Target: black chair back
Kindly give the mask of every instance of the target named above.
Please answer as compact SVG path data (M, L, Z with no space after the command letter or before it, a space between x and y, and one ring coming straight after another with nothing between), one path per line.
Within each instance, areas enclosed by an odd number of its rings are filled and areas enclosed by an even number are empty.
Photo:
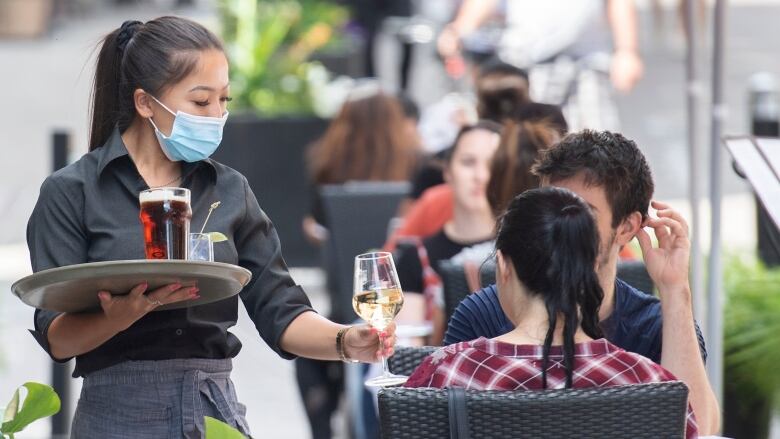
M457 307L464 298L469 294L473 292L467 281L463 266L449 261L442 261L439 265L438 269L442 279L445 309L445 321L449 322L450 318ZM492 261L487 261L479 266L481 288L495 283L495 263Z
M391 373L401 375L409 376L422 361L426 357L438 348L434 346L411 347L407 346L397 346L394 355L388 358L388 367Z
M643 261L619 261L617 265L617 278L618 278L640 291L650 295L654 294L654 283L648 273L645 265Z
M341 185L322 185L319 190L330 233L326 257L331 298L331 319L341 322L347 322L356 319L351 305L354 263L355 256L368 250L381 248L387 239L388 223L397 213L399 203L410 193L410 184L406 182L351 182Z
M630 438L634 439L685 438L688 388L681 381L583 389L532 391L466 391L466 413L459 413L460 421L465 415L469 439L508 438ZM387 388L379 392L380 425L383 439L433 439L463 437L450 435L449 389L431 389Z

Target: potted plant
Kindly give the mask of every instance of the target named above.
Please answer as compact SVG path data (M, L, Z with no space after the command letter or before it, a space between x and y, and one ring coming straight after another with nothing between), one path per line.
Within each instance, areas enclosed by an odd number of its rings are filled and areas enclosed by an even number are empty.
M327 83L329 75L321 63L312 60L313 55L343 43L340 30L348 20L348 11L342 7L322 0L224 0L220 2L221 31L231 67L231 115L225 128L223 147L214 155L216 159L238 170L246 176L262 207L274 222L283 245L285 257L292 266L313 266L319 263L318 251L306 242L301 233L301 220L307 212L310 195L304 159L306 147L324 132L327 124L315 98L318 88Z
M780 278L780 269L768 269L756 259L748 260L733 258L727 266L724 274L725 288L727 298L724 315L724 418L723 423L724 435L728 437L761 439L768 437L771 416L780 387L780 375L777 371L777 366L780 362Z

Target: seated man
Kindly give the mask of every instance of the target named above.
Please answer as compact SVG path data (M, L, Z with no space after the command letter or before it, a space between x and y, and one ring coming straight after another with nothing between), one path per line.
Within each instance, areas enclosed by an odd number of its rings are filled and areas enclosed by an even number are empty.
M545 152L535 166L534 171L539 177L542 185L568 188L586 200L595 214L601 242L597 269L605 298L599 312L600 325L607 340L624 349L645 356L659 363L688 385L690 392L689 400L697 416L701 434L714 434L719 428L719 408L706 376L703 361L705 355L704 342L693 320L691 294L688 281L689 242L686 235L680 238L673 254L652 248L644 241L648 209L653 191L653 181L647 162L635 143L617 133L585 131L568 136ZM494 285L467 297L456 309L449 323L444 342L450 344L482 337L493 338L511 331L517 324L507 316L506 307L499 299ZM658 289L661 300L637 291L615 277L619 252L635 235L639 238L648 271ZM664 204L655 203L662 221L682 220L680 215ZM659 241L668 240L670 235L661 233Z
M500 221L496 241L498 289L502 304L518 325L508 333L492 339L480 338L442 348L424 360L407 381L406 387L462 387L481 390L500 390L601 387L676 380L674 375L645 357L624 351L603 338L599 322L599 311L604 295L596 270L599 250L599 236L592 212L585 201L567 189L548 187L526 191L513 199ZM667 236L658 250L673 251L677 239L685 239L685 223L677 220L667 221L662 217L650 223L658 235ZM687 420L686 437L691 438L697 435L696 423L689 407Z

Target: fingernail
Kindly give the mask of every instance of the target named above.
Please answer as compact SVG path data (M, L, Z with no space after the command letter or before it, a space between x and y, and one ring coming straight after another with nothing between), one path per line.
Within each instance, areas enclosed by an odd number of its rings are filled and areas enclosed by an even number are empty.
M197 293L199 290L199 288L197 287L191 287L190 290L192 293Z

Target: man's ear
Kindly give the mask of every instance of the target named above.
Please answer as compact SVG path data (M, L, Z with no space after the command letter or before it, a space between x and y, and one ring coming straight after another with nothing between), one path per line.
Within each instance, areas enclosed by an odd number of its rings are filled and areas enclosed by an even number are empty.
M147 93L143 90L139 88L134 91L133 95L134 105L137 113L143 118L149 118L153 116L154 112L152 108L152 100Z
M635 237L642 225L643 221L641 213L637 212L632 213L618 226L616 236L616 243L621 247L627 244Z

